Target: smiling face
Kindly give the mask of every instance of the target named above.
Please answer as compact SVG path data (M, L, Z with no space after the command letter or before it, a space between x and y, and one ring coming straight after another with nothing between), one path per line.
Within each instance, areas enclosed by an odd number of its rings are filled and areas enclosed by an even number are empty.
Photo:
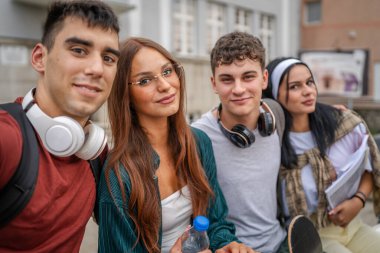
M240 61L235 61L229 65L220 65L215 68L215 73L211 80L214 90L219 96L222 107L222 119L224 124L229 127L233 124L240 123L250 125L249 121L254 121L252 128L255 127L259 113L260 102L262 94L262 90L266 88L267 84L267 70L263 71L260 62L249 59L245 59Z
M68 17L64 22L62 27L55 37L53 47L48 51L46 47L39 43L33 50L32 55L32 64L35 69L40 75L35 98L38 104L43 111L52 117L63 115L71 117L84 124L88 117L98 109L106 100L110 92L115 75L119 51L117 32L110 30L104 30L99 27L89 27L87 23L78 18Z
M293 118L298 117L304 117L311 113L315 111L316 102L317 96L317 91L315 83L312 74L306 66L297 64L299 65L294 65L288 73L289 77L288 78L285 76L279 88L278 101L292 114Z
M145 122L166 119L177 112L179 108L180 98L180 81L170 60L153 48L143 47L138 52L133 59L130 76L130 80L127 80L129 84L131 103L139 118L140 123Z

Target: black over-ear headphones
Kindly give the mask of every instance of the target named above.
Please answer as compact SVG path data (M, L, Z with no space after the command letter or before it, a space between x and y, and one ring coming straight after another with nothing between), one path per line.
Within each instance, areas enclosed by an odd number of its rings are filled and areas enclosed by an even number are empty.
M255 137L252 131L242 124L238 124L233 126L231 130L226 128L221 121L220 114L221 116L222 105L220 104L218 108L218 123L222 132L232 143L238 147L242 148L246 148L255 142ZM258 127L260 135L265 137L270 135L274 133L275 127L275 118L272 111L267 104L261 101L260 112L258 123Z
M46 149L52 154L61 157L66 157L74 154L81 159L88 160L94 159L102 152L106 145L107 141L107 136L104 130L100 127L90 122L84 128L75 120L66 116L60 116L53 118L50 117L41 110L34 100L34 93L35 89L31 89L25 96L22 103L22 106L29 120L40 137Z

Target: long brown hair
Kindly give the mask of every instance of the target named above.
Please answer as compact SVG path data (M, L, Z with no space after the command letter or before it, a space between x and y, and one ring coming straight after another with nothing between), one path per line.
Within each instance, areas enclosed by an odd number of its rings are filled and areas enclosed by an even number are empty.
M134 37L125 41L122 46L117 68L117 72L108 102L108 110L114 146L110 154L109 162L105 172L109 189L110 189L109 176L111 169L116 173L122 192L122 198L126 203L126 194L121 177L120 170L124 167L130 178L131 186L128 207L128 213L134 223L136 230L137 244L140 239L149 252L160 252L158 241L161 218L160 213L160 199L154 180L153 150L144 131L139 123L138 117L133 108L129 87L130 77L133 58L141 48L148 47L156 50L174 64L179 64L168 51L158 44L148 39ZM180 100L178 112L169 117L169 143L175 163L176 174L178 178L178 187L184 183L188 185L192 199L193 215L205 214L211 197L213 193L209 185L197 153L197 149L193 135L187 124L184 111L185 97L185 80L184 73L177 73L180 78Z

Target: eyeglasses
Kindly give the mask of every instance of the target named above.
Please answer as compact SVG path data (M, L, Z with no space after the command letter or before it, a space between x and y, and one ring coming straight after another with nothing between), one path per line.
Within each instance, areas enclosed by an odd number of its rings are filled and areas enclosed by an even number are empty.
M165 67L161 74L153 75L148 75L141 77L138 81L134 82L129 82L128 85L136 85L142 87L148 86L152 84L157 82L159 77L161 77L165 79L168 83L179 80L181 77L183 73L183 68L181 65L177 64L170 64L166 66Z

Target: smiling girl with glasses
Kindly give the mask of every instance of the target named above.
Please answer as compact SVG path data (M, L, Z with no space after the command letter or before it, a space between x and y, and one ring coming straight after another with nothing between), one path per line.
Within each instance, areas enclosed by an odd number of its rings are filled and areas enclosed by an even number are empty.
M160 45L150 40L142 38L130 38L123 44L113 87L108 102L108 109L114 144L101 177L98 196L99 208L99 252L179 252L181 244L178 239L190 224L192 219L198 215L208 216L210 223L208 233L210 241L210 250L218 252L255 252L244 245L237 242L234 225L226 220L227 210L225 200L217 182L214 156L210 140L202 131L191 128L187 125L184 112L185 96L185 78L182 68L174 58Z

